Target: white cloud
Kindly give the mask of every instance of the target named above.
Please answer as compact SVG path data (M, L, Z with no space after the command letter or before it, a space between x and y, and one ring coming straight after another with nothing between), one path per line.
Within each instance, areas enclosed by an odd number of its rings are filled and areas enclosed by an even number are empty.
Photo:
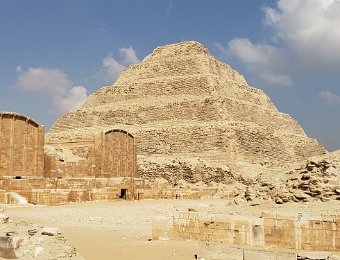
M278 50L274 47L269 45L263 44L253 44L249 39L245 38L235 38L228 42L230 53L237 55L243 62L248 63L252 63L256 64L261 63L265 63L270 62L270 60L274 57L278 55Z
M260 74L260 76L263 80L269 84L276 85L287 86L291 85L291 80L289 76L285 75L277 74L270 72L267 71Z
M63 94L72 87L72 82L70 81L65 73L57 69L53 69L35 68L30 67L27 71L23 70L19 65L16 70L19 74L18 81L18 86L22 89L27 91L31 91L42 92L50 94Z
M327 104L332 105L340 105L340 96L338 96L328 91L322 91L324 92L320 92L319 95Z
M262 44L255 45L251 43L249 39L240 38L237 38L233 39L228 43L229 49L231 53L237 55L243 62L248 63L252 63L267 62L270 58L271 55L274 50L275 49L271 46Z
M265 16L265 22L275 29L275 37L282 40L286 47L294 51L299 56L305 59L309 62L311 60L320 63L331 64L340 62L339 46L340 46L340 0L279 0L275 9L270 7L264 8Z
M131 64L139 63L140 61L137 57L135 50L131 47L127 48L121 48L120 47L119 52L122 58L122 64L126 66L130 65Z
M18 65L16 68L16 72L21 72L23 70L21 65Z
M264 44L253 43L248 38L235 38L229 41L227 48L220 48L224 54L237 56L246 66L249 71L256 75L266 83L276 85L287 85L291 84L290 74L293 71L313 73L316 70L324 70L336 72L340 69L340 54L339 50L340 42L340 0L278 0L275 8L269 7L263 8L264 14L264 21L266 25L274 29L273 33L268 40L270 43Z
M106 81L109 82L115 81L125 68L124 65L121 64L112 57L112 54L110 54L102 60L102 68L101 70L103 74Z
M291 80L288 75L284 75L275 71L276 70L285 63L285 58L281 50L273 46L266 44L253 44L249 39L245 38L235 38L228 42L228 48L223 50L225 54L234 55L238 57L242 62L246 64L247 68L252 72L257 74L262 80L268 84L275 85L289 86L291 84Z
M53 96L53 106L56 113L60 115L72 110L80 107L84 104L87 99L87 89L81 86L75 86L68 90L68 91L67 95L60 96L58 95Z
M118 51L121 57L120 61L118 61L114 58L113 58L112 54L109 54L102 60L102 64L101 73L106 81L107 82L114 82L126 67L132 64L139 63L140 61L137 57L135 50L131 47L127 48L120 48Z
M87 89L81 86L73 86L72 80L71 82L65 73L58 69L38 68L29 67L26 71L20 66L17 66L16 71L19 73L17 83L17 87L25 91L32 92L37 92L45 94L52 98L53 102L52 112L59 116L60 115L71 110L78 108L86 101L87 95Z

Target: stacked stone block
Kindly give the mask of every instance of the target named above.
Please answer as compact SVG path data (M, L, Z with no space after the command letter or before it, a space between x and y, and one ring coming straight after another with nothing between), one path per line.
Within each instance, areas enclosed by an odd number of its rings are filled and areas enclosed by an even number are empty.
M196 240L210 242L219 242L232 245L258 247L267 247L287 249L322 251L340 251L340 217L337 215L320 215L312 216L303 214L293 215L263 212L261 217L249 216L214 214L206 214L194 212L176 212L170 214L166 217L159 217L154 219L153 224L153 239L159 239Z
M73 136L82 136L84 140L94 140L93 133L112 128L124 129L136 137L137 145L138 163L142 164L141 155L145 158L155 155L161 157L181 160L188 156L199 158L206 164L216 163L223 167L229 167L233 173L240 173L245 176L263 173L275 167L284 167L313 155L323 154L325 150L314 140L307 137L301 127L288 115L279 113L268 97L261 90L250 87L241 75L209 54L208 49L196 42L185 42L157 48L139 64L133 65L126 69L112 86L103 87L91 95L81 109L67 113L54 124L47 136L47 143L55 143L66 144L73 140ZM214 175L214 169L206 174ZM153 172L154 176L160 176L157 172Z
M75 161L69 161L68 158L61 158L54 154L45 153L45 177L70 178L87 178L91 177L102 178L125 177L136 177L136 150L134 137L125 131L113 129L111 130L98 132L91 141L81 141L73 140L72 142L63 144L57 143L49 144L55 147L55 149L67 149L71 151L71 153L76 153L82 157L78 156ZM64 148L57 148L57 147L61 146Z
M247 260L295 260L299 259L297 252L291 252L283 251L272 249L264 249L241 247L218 243L201 243L199 249L198 259L205 258L203 259L212 260Z
M2 112L0 114L0 176L43 176L44 170L44 153L43 149L44 143L44 126L39 125L34 121L26 116L14 113Z
M104 177L135 177L136 173L136 153L135 148L134 139L132 135L124 131L118 130L111 130L104 133L103 138L104 140L102 144L102 174L100 174Z

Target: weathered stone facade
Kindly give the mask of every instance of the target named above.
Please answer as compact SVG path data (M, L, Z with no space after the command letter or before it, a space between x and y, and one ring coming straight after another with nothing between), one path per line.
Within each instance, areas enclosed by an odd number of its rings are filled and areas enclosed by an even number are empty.
M270 201L277 203L339 200L339 154L327 154L333 160L326 161L327 157L302 163L311 156L325 154L325 150L317 141L306 136L300 125L288 115L279 112L262 91L248 86L243 77L227 65L212 57L206 48L196 42L185 42L157 48L139 64L131 66L123 72L114 85L102 88L91 95L82 108L68 113L58 120L46 136L46 144L44 144L44 127L26 116L5 112L0 113L0 203L57 205L73 202L125 199L187 199L220 198L236 204L256 205ZM201 214L189 208L189 212L175 212L154 221L153 239L188 239L218 243L235 246L300 250L317 250L340 251L339 215L308 216L304 214L291 215L264 212L261 217L224 214ZM222 254L233 259L299 259L295 252L270 252L245 248L236 248ZM6 239L2 243L14 244Z
M38 176L42 177L44 173L44 126L41 126L32 119L20 114L9 112L0 112L0 176Z
M74 201L109 200L121 198L133 198L134 190L133 180L136 176L136 152L134 136L123 130L115 129L94 133L95 137L91 142L71 142L62 146L58 144L44 146L44 127L27 117L16 113L0 112L0 203L19 204L28 202L38 204L56 205ZM77 151L81 156L73 154L72 149Z
M19 178L26 177L71 178L78 178L93 177L100 178L123 177L136 177L136 151L134 137L130 134L123 130L115 129L99 132L94 134L95 138L89 142L71 142L62 146L56 144L45 147L45 154L44 151L44 126L40 125L30 118L16 113L8 112L0 112L0 176L7 177L15 177ZM71 148L82 155L81 157L73 154L69 149ZM65 153L64 150L68 150L69 154Z
M30 202L44 193L43 197L56 196L58 201L68 200L70 191L77 190L82 198L92 197L86 194L103 193L90 183L100 181L100 189L111 189L109 180L106 185L102 183L111 178L130 178L135 181L137 177L150 181L160 177L169 181L167 189L158 184L153 187L142 185L132 185L128 188L132 198L148 198L181 197L182 190L174 188L182 179L192 184L197 183L213 184L207 193L213 196L221 191L213 191L214 182L231 186L228 194L237 194L237 200L244 198L252 203L261 200L270 198L279 203L283 203L301 198L305 200L310 191L312 195L321 192L321 188L310 185L303 196L298 192L302 189L294 181L286 183L272 183L273 175L284 181L286 171L310 156L325 153L324 149L314 140L307 137L299 124L286 114L279 113L268 97L260 90L248 86L243 77L227 65L219 61L209 54L208 50L196 42L186 42L159 47L139 64L131 66L125 70L113 86L105 87L92 94L82 108L68 113L58 120L47 135L43 153L43 128L27 117L12 113L3 113L1 117L0 175L28 179L20 181L2 179L1 184L5 190L12 190L26 196ZM337 199L336 180L333 188L326 190L328 195L320 197L322 200ZM205 197L205 191L194 189L183 197ZM69 180L60 186L54 179ZM90 180L88 185L83 185L82 179ZM50 189L61 189L57 192L46 192ZM116 197L122 191L117 187ZM36 199L36 201L50 201L47 199ZM144 192L135 192L134 188Z
M303 160L309 156L325 153L324 148L313 139L307 137L301 127L289 115L278 112L268 97L261 90L250 87L241 75L230 67L211 56L206 48L197 42L185 42L157 48L139 64L133 65L126 69L112 86L104 87L92 94L82 108L68 113L56 122L47 135L46 142L66 144L76 137L83 141L94 140L93 132L114 127L126 130L136 137L139 169L139 176L149 174L148 164L157 163L161 169L164 161L185 161L189 158L196 158L212 170L205 173L213 177L217 168L248 177L253 177L268 170ZM172 173L166 171L153 171L153 176L167 176ZM193 169L197 166L193 162L189 167Z
M136 150L134 137L130 134L123 130L115 129L94 133L93 139L84 141L84 140L69 142L71 143L53 143L46 146L45 163L45 177L71 178L86 178L90 177L95 178L130 177L136 177Z
M338 215L310 215L301 213L296 215L271 212L263 212L261 217L223 214L209 214L193 212L169 212L169 217L157 217L153 222L153 239L185 239L212 242L219 242L231 245L245 246L265 248L275 248L319 251L340 251L340 219Z

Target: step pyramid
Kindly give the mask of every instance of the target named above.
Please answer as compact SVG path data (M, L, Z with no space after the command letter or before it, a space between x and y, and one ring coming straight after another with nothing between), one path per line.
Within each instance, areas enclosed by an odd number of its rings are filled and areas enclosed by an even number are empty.
M298 123L288 115L278 111L264 91L249 86L243 76L226 64L213 57L203 45L193 40L164 46L157 48L139 64L131 65L124 71L113 85L104 87L92 94L80 109L69 112L57 120L46 136L46 144L65 145L78 142L84 144L93 139L94 133L113 128L126 130L135 137L137 144L137 161L140 176L150 176L185 175L190 181L191 175L196 175L195 181L203 180L197 175L209 175L211 181L222 171L223 175L231 173L252 177L264 173L270 173L272 169L281 168L312 156L325 153L325 149L315 140L308 137Z

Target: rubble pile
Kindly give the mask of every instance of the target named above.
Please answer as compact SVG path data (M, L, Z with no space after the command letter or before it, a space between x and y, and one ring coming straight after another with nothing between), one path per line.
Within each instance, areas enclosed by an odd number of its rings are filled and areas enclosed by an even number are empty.
M289 202L302 202L319 201L323 202L331 200L340 200L340 164L339 151L320 156L312 157L304 163L294 169L287 171L275 174L273 178L268 178L268 175L263 175L256 179L252 184L248 185L244 194L239 197L251 203L268 200L271 200L278 204L281 204Z
M0 213L0 257L11 259L39 259L43 260L48 259L64 259L81 260L86 259L77 253L76 249L69 244L58 228L54 227L45 227L25 222L20 222L16 223L12 222L7 214L2 210Z

